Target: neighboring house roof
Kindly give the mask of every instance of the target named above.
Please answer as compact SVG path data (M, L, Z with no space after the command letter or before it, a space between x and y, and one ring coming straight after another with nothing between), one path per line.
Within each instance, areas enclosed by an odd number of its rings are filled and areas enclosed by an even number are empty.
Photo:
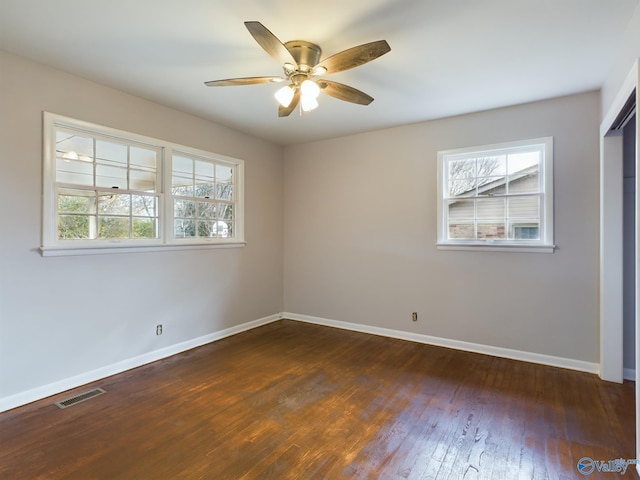
M517 183L521 183L526 180L533 177L537 177L539 173L539 165L533 165L507 177L507 175L486 182L486 183L477 186L478 194L490 196L493 192L506 185L507 179L508 177L511 184ZM476 186L457 195L456 198L460 197L467 198L476 196Z

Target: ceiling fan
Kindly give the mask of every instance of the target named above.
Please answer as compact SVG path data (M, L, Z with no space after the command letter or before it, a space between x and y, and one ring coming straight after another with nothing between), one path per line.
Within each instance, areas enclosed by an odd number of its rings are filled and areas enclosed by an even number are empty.
M385 39L360 45L343 51L320 61L321 49L318 45L305 41L296 40L283 43L270 31L258 21L249 21L244 24L258 44L271 56L283 65L284 76L245 77L210 81L204 83L208 86L225 86L285 82L289 83L276 92L275 96L279 103L278 117L287 117L299 103L302 111L311 111L318 106L317 97L321 91L340 100L363 105L369 105L374 99L365 93L347 85L318 78L324 75L347 70L367 63L390 51L390 47Z

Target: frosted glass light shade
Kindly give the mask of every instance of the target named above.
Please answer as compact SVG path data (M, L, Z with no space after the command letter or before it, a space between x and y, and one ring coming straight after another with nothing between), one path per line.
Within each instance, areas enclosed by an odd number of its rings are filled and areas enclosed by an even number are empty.
M301 105L302 109L304 112L308 112L313 110L319 106L318 102L316 98L305 95L302 95L301 100Z
M314 82L310 80L304 80L300 86L302 95L315 99L319 96L320 90L319 86Z
M277 101L284 107L288 107L293 99L294 94L294 90L288 85L277 91L274 95Z

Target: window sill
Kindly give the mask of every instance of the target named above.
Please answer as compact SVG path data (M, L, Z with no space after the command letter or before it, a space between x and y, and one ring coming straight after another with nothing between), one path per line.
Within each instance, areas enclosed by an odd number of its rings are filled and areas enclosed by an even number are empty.
M455 250L478 251L505 252L532 253L554 253L556 246L554 245L510 244L494 242L496 243L437 243L437 250Z
M77 247L65 246L43 247L38 248L42 257L76 256L83 255L100 255L109 254L138 253L175 251L190 250L199 250L223 248L240 248L245 246L247 242L241 241L232 241L234 242L205 243L140 245L141 246L131 245L116 246L112 245L88 247Z

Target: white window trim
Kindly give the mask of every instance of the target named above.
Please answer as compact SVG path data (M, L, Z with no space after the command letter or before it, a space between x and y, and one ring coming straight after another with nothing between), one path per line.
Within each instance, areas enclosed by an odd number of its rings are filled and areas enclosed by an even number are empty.
M553 237L553 136L481 146L439 151L437 155L437 240L436 247L440 250L453 250L536 253L553 253L555 249ZM445 157L465 153L488 153L495 150L518 148L533 145L543 145L544 159L541 165L540 178L543 183L543 206L540 212L541 239L536 241L526 240L496 240L492 239L484 240L452 240L447 238L447 215L444 210L445 206L443 195L445 187Z
M91 255L117 253L123 253L242 247L246 245L244 237L244 161L239 159L128 132L83 121L43 111L43 186L42 209L42 243L40 249L41 256ZM93 240L58 240L57 235L57 203L55 183L56 167L55 138L55 127L84 130L93 135L104 135L153 147L160 150L161 158L159 168L159 201L161 213L158 219L160 236L156 239L141 239L132 241L127 239ZM234 238L228 239L215 238L175 239L172 227L173 204L171 195L166 193L170 190L170 179L166 173L171 171L171 158L174 151L233 165L236 171L235 195L238 200L235 205L236 227Z

